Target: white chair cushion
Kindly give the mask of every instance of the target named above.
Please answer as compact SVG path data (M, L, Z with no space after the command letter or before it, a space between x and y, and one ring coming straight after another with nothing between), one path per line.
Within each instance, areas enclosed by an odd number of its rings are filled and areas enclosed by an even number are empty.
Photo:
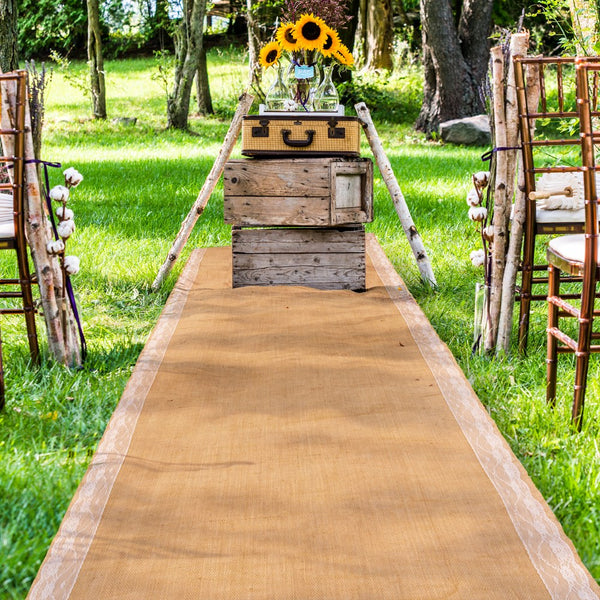
M569 235L561 236L551 239L548 245L550 250L559 256L571 262L584 263L585 253L585 238L584 234L573 234ZM599 256L600 254L600 246L599 248Z
M564 209L548 210L542 208L536 207L536 223L584 223L585 219L585 209L573 210Z
M13 205L13 200L12 195L0 193L0 239L14 238L15 236Z

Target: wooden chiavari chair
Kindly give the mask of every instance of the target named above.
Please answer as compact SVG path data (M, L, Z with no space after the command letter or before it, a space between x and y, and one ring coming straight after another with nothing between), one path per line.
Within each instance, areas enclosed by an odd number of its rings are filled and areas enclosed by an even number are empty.
M21 307L0 307L0 314L24 314L25 318L30 354L33 362L39 362L39 349L35 318L36 311L32 291L32 284L35 278L30 272L25 227L24 202L25 168L25 104L27 100L27 71L19 70L11 73L0 74L2 85L15 85L16 109L11 116L13 128L0 130L2 136L11 138L14 142L12 156L0 156L0 164L7 165L8 179L0 183L0 250L15 250L17 260L18 278L0 278L0 285L10 286L11 291L0 291L0 298L21 298ZM1 340L0 342L0 383L1 393L0 406L4 404L4 378L1 357Z
M547 252L549 266L547 376L547 401L553 405L556 397L557 365L557 353L570 353L575 355L575 376L573 396L572 419L581 430L587 381L588 366L591 353L600 352L600 346L591 342L600 338L600 333L593 331L594 318L600 314L594 307L597 294L597 284L600 274L598 263L598 209L595 148L600 141L600 132L594 131L594 124L598 119L598 87L600 63L581 58L576 63L578 116L579 120L579 135L581 142L581 170L583 177L585 200L585 224L584 233L561 236L550 241ZM562 273L579 278L581 282L581 292L578 302L569 301L573 296L560 295ZM577 320L574 334L560 327L568 318Z
M538 236L558 235L584 232L584 210L546 210L539 207L538 200L548 196L536 189L539 175L546 174L560 178L561 174L582 172L578 166L568 164L571 158L563 156L569 151L575 151L576 161L580 160L578 148L580 140L571 130L579 117L576 104L575 57L520 57L514 59L521 142L527 199L524 229L520 284L517 288L517 299L520 305L519 316L519 350L524 353L527 347L531 306L532 301L546 301L546 290L533 291L541 284L548 285L547 264L536 264L536 240ZM526 69L538 70L539 102L536 106L528 106ZM600 56L588 59L592 63L600 62Z

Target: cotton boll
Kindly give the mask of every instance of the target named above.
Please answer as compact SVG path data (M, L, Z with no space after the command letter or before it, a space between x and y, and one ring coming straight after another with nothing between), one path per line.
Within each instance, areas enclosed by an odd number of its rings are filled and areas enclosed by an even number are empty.
M482 229L482 234L485 240L489 242L492 242L494 238L494 226L490 225Z
M56 215L60 218L64 220L69 220L69 219L73 220L74 214L72 210L62 206L59 206L56 210Z
M54 255L58 254L64 251L65 247L64 243L60 238L59 240L49 241L46 246L48 254Z
M472 189L471 189L467 195L466 201L469 206L474 207L479 206L481 203L481 199L480 195L477 190L474 188Z
M79 185L83 179L83 176L75 168L71 167L62 172L65 178L66 185L70 187L75 187Z
M483 266L485 262L485 254L484 250L480 249L481 250L475 250L470 253L470 259L474 267L478 267Z
M69 275L73 275L77 274L80 268L80 260L77 256L73 255L69 255L64 258L64 266L66 271Z
M468 214L470 219L476 222L481 222L485 220L487 216L487 208L480 206L476 207L470 207Z
M59 236L63 239L67 239L74 233L75 229L75 225L74 220L70 219L66 220L60 222L57 227L57 231Z
M489 183L490 173L482 171L473 174L473 180L474 184L477 188L482 189L486 187Z
M61 185L59 185L52 188L49 193L51 199L56 201L63 202L67 202L69 198L70 193L68 188Z

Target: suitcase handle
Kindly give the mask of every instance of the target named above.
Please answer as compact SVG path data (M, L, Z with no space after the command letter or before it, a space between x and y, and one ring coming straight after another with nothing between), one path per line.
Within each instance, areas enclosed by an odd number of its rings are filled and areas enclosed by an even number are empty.
M291 130L283 129L281 131L284 143L291 147L306 147L310 145L313 141L315 130L306 130L305 132L307 136L306 140L294 140L290 139Z

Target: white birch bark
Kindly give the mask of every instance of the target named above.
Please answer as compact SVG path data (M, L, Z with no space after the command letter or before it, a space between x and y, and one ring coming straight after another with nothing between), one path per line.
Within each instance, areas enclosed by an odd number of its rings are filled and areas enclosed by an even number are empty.
M365 103L361 102L354 107L361 122L377 164L391 196L396 210L416 260L421 276L431 287L435 287L437 283L433 271L420 235L414 223L407 204L401 190L372 120L368 109Z

